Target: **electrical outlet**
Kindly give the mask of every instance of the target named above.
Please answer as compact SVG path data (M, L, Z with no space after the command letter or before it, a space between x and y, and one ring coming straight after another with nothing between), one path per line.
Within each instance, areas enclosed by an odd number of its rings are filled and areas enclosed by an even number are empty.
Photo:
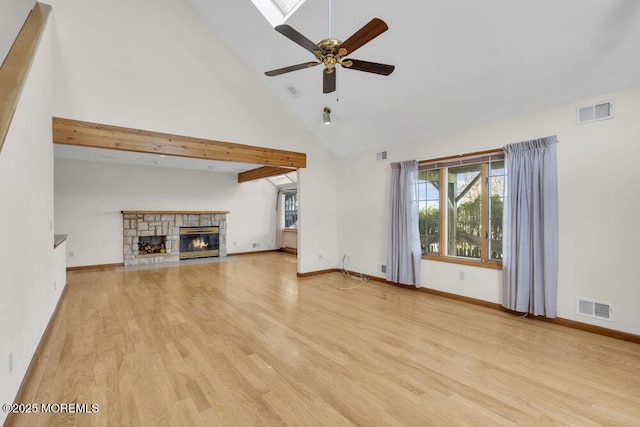
M58 281L54 280L54 290L57 290L57 282Z
M459 280L464 281L465 279L465 273L462 271L460 271L459 274Z
M232 246L237 246L237 241L233 241L232 244Z
M10 352L8 358L8 374L11 374L13 370L13 356L12 352Z
M69 253L69 257L74 257L75 253L74 255L74 251L70 251Z

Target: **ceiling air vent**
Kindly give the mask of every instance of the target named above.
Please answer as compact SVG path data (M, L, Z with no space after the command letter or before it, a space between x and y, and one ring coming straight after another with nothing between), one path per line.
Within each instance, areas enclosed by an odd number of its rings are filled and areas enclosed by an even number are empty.
M376 153L376 160L379 161L386 160L387 158L387 151L384 151Z
M613 311L611 305L607 303L599 302L585 298L577 297L576 300L576 314L604 320L613 321Z
M604 103L596 104L577 108L577 124L582 124L596 121L609 119L613 118L613 106L611 102L606 102Z

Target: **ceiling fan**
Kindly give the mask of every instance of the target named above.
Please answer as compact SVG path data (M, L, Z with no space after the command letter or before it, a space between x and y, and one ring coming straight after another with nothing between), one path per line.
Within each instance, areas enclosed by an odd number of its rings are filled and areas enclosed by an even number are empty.
M323 93L330 93L336 91L336 67L338 63L345 68L388 76L394 71L396 66L346 58L345 57L386 31L388 27L384 21L378 18L374 18L344 42L333 38L322 39L316 44L288 25L278 25L274 29L283 35L312 53L316 58L318 62L307 62L265 72L266 76L275 76L290 72L313 67L321 64L325 67L323 73Z

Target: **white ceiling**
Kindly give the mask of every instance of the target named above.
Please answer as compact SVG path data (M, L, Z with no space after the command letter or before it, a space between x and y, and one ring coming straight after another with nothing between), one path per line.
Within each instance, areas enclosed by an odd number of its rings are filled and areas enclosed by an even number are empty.
M196 170L211 172L236 174L266 165L225 161L219 161L172 156L167 156L133 152L67 145L54 144L54 154L55 158L72 160L95 161L109 163L156 167ZM274 186L282 189L295 188L297 184L297 172L293 171L287 174L266 178Z
M407 0L400 2L377 0L332 0L332 36L344 40L375 16L384 19L390 29L357 51L353 58L396 65L395 71L388 77L338 68L337 93L322 94L322 68L318 67L268 78L264 71L313 60L310 53L275 31L249 0L187 0L250 69L334 155L342 156L416 140L582 98L640 85L640 0ZM237 173L260 165L158 156L109 150L55 146L55 157L64 158ZM307 0L286 22L314 42L327 37L327 0ZM332 125L322 125L322 111L325 106L332 108ZM298 96L291 96L290 86L297 88Z
M313 60L310 53L275 31L249 0L188 0L193 6L264 84L269 86L285 105L336 155L341 156L418 139L531 111L585 97L603 94L640 84L640 0L407 0L400 2L381 0L332 0L332 37L344 40L372 18L379 17L388 24L389 30L355 52L353 58L396 65L396 70L388 77L338 68L338 93L322 95L322 68L316 67L274 77L263 76L265 71ZM327 0L307 0L286 22L314 42L327 37ZM332 108L332 125L323 127L320 117L324 106ZM288 89L291 84L299 90L299 97L291 96Z
M54 154L55 158L75 160L92 161L121 164L198 170L226 173L238 173L257 168L264 165L259 165L246 163L219 161L172 156L166 156L151 154L104 149L54 144Z

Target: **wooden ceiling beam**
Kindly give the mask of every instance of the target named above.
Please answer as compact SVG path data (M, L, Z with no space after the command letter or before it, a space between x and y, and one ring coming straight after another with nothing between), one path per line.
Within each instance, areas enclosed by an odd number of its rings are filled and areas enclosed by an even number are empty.
M53 142L59 144L127 151L162 155L257 164L293 168L306 168L306 154L297 152L218 141L123 127L62 118L53 117Z
M258 168L243 172L238 174L238 183L275 176L281 175L295 171L296 169L278 167L264 166Z
M31 11L0 68L0 152L3 145L11 123L28 73L36 53L41 38L45 28L48 16L52 8L48 5L37 2Z

